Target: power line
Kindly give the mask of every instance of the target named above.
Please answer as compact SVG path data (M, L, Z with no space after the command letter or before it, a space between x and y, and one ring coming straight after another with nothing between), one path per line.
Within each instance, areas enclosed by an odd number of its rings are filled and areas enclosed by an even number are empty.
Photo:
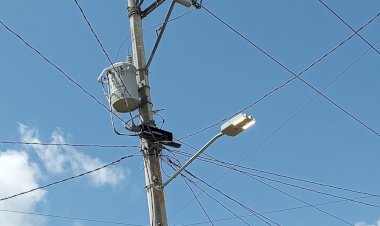
M269 218L255 211L242 203L235 199L223 192L219 189L214 187L205 181L191 173L187 170L185 169L184 171L192 177L200 181L207 186L212 189L216 191L220 194L233 202L234 202L246 210L250 212L255 215L258 219L269 225L272 225L270 222L276 225L280 226L280 225Z
M235 199L223 192L221 190L214 187L205 181L191 173L187 170L185 168L184 172L185 172L192 177L201 182L210 188L216 191L223 196L231 201L235 203L241 207L254 215L260 220L269 225L273 225L270 223L272 223L279 226L281 225L277 223L265 216L255 211L249 207ZM179 165L175 163L169 158L167 158L167 160L169 164L179 168ZM181 175L183 175L182 172Z
M144 226L146 225L137 224L133 224L120 222L104 220L94 219L88 218L76 217L57 215L41 213L30 212L22 211L11 210L5 209L0 209L0 212L3 212L17 214L23 214L27 215L40 216L53 218L69 220L76 220L80 221L91 222L116 225L137 226Z
M355 199L347 198L342 196L319 191L305 187L300 186L281 181L252 173L241 170L234 167L228 164L219 164L211 161L203 160L204 161L223 167L225 167L235 171L243 174L256 180L258 178L256 177L263 179L278 183L289 186L308 191L323 195L341 199L352 202L361 204L372 207L379 208L380 208L380 206L359 201L353 200ZM350 189L338 187L338 186L329 185L305 180L292 177L285 176L269 172L267 172L260 170L261 171L257 170L254 171L264 172L267 174L274 175L289 179L305 182L316 185L332 188L339 190L349 191L350 192L368 195L378 197L380 197L380 195L367 193L368 192L362 192ZM249 167L245 167L243 168L247 168Z
M261 178L286 185L295 187L301 189L311 191L316 193L325 195L346 200L346 201L350 201L373 207L380 208L380 206L357 201L353 201L352 199L323 192L316 191L316 190L303 187L287 183L262 176L242 170L247 170L261 173L269 175L283 178L300 182L316 185L323 187L326 187L332 189L364 195L372 197L376 197L380 198L380 195L372 193L360 191L348 188L341 187L334 185L327 184L299 178L283 175L277 173L261 170L255 169L250 167L242 166L222 161L210 156L211 157L199 157L199 160L207 162L218 166L227 168L243 174ZM191 155L189 154L181 152L177 154L181 154L187 156Z
M1 20L0 19L0 24L9 32L15 36L28 47L31 49L40 56L43 60L49 64L59 72L67 79L72 83L82 90L85 94L92 98L95 102L113 114L122 121L124 122L124 120L113 112L105 105L99 101L96 97L85 89L82 85L77 82L62 69L56 64L54 63L38 50L29 43L22 37L12 29L8 26Z
M279 127L275 130L259 144L254 148L246 155L241 159L240 159L238 163L240 163L254 152L258 150L263 145L280 130L294 118L298 114L310 104L319 94L317 94L308 102L304 105L298 110L288 119ZM346 72L364 56L371 48L369 48L365 51L358 57L347 67L337 76L326 86L324 87L323 91L327 89L329 87L339 78ZM172 215L173 216L180 211L190 203L194 200L190 200ZM178 141L181 143L195 150L199 150L198 149L182 141ZM228 169L225 173L218 178L217 179L214 183L218 181L230 171L232 169ZM207 154L203 154L212 158L214 158ZM380 40L379 39L376 43L380 42ZM202 159L202 156L200 156L200 159ZM337 47L333 48L336 49ZM187 155L190 156L192 155Z
M91 31L91 32L94 36L97 42L100 46L104 54L107 58L109 62L111 65L113 64L112 61L109 56L100 40L98 36L95 32L91 24L85 14L82 8L79 4L78 0L74 0L77 6L80 11L82 16L86 22Z
M365 195L373 197L377 197L380 198L380 195L372 193L360 191L348 188L346 188L334 185L327 184L310 180L299 178L283 175L276 173L263 170L255 169L250 167L237 165L235 164L225 162L217 159L213 157L209 158L208 158L203 157L199 159L203 161L207 161L210 163L214 163L209 161L214 161L223 164L219 166L224 166L229 168L232 167L236 167L241 169L248 170L265 174L269 175L283 178L292 180L306 183L320 186L334 189L353 193Z
M324 6L334 15L341 21L349 28L350 28L350 30L354 31L357 36L359 37L375 51L380 55L380 54L379 50L378 50L361 35L359 33L355 32L355 30L340 16L330 7L325 3L321 0L318 1Z
M354 226L355 225L343 219L342 218L328 212L318 207L312 205L307 202L303 201L302 199L298 198L295 196L281 190L260 180L254 177L251 177L255 180L277 191L300 202L321 212L342 222L347 224L350 225Z
M204 157L200 156L199 160L214 164L215 165L227 168L241 173L255 180L280 192L301 202L307 205L306 207L311 207L345 223L350 225L354 225L353 224L343 219L325 211L319 208L317 208L315 204L310 204L296 197L262 181L259 178L267 180L285 185L294 187L300 189L313 192L319 194L325 195L336 198L343 199L336 202L348 201L361 204L372 207L380 208L380 206L358 201L356 200L358 199L370 197L380 197L380 195L355 190L322 183L303 179L287 176L282 175L275 173L251 168L228 163L225 162L208 155L210 157ZM243 169L262 173L284 178L298 181L326 187L350 192L360 194L365 194L365 196L358 198L349 198L324 192L321 192L314 189L307 188L292 184L276 180L266 177L258 175L235 168L236 167ZM190 154L178 151L172 154L179 154L184 155L187 157L192 155ZM220 179L220 176L214 183ZM185 206L189 204L192 200L185 205ZM178 211L177 212L183 209L183 207ZM331 202L327 203L331 205ZM221 176L223 177L226 173ZM205 191L202 192L205 193Z
M320 62L325 58L334 52L340 47L346 43L360 31L366 27L371 23L378 17L380 16L380 12L377 14L361 27L351 35L340 43L335 47L318 59L311 64L303 70L300 73L296 74L283 64L277 60L272 56L245 36L223 20L219 17L207 9L203 7L209 13L218 20L246 41L253 46L258 49L272 60L277 63L287 71L291 73L294 77L288 80L282 84L276 87L267 93L257 100L232 115L225 118L213 124L195 132L178 139L182 140L201 133L222 123L230 118L234 115L248 109L257 104L269 96L287 85L296 79L300 79L300 80L326 99L345 113L365 127L378 136L380 136L380 134L374 130L344 109L337 104L319 91L304 80L300 76L309 70Z
M312 207L308 205L301 205L303 206L299 206L286 208L276 210L272 210L261 212L259 213L264 214L270 214L289 211L300 209L308 208ZM214 219L213 222L217 222L231 220L235 219L239 217L244 218L248 217L252 217L255 215L248 214L246 215L241 215L237 217L222 218L218 219ZM343 202L345 202L345 200L336 200L338 201L333 201L320 203L312 204L312 206L317 206L328 205ZM198 222L186 224L181 224L181 226L188 226L199 225L209 223L205 221L204 221L202 222ZM354 199L360 199L367 198L370 196L365 196L356 198Z
M233 167L229 166L228 168L232 168L231 169L241 173L259 182L277 191L296 200L325 214L338 220L350 225L354 226L355 225L339 217L313 205L306 202L301 199L294 196L275 187L264 182L257 178L258 177L264 179L281 183L288 185L292 184L285 183L275 180L270 179L250 173L239 170ZM350 199L340 196L331 195L331 196L336 197L338 197L348 201L358 202L359 203L371 206L376 206L374 205L373 205L354 200L355 199ZM313 191L322 194L329 195L330 197L330 194L322 192L319 192L312 189L303 188L303 189ZM292 186L294 186L298 188L302 188L302 187L294 185Z
M234 220L235 219L239 219L240 220L247 225L249 226L252 224L250 224L243 219L238 215L215 198L209 194L203 189L195 183L192 182L189 178L182 174L181 175L183 179L184 179L186 183L187 184L188 184L186 181L187 180L195 186L205 194L211 199L220 205L221 207L229 212L235 216ZM167 159L163 159L165 160L164 162L174 170L179 169L177 168L179 167L175 168L172 163L171 165ZM210 220L206 222L208 223L210 222L215 222L215 220L212 220L212 221L209 219ZM193 192L194 197L196 197L195 193ZM177 161L179 160L177 159L176 159Z
M98 36L93 28L93 27L88 19L78 1L79 0L74 0L76 4L76 5L80 11L83 18L86 22L88 26L95 38L97 42L101 48L108 61L111 65L115 73L120 77L119 73L118 72L114 66L112 61L109 56ZM121 83L122 83L123 91L127 93L130 96L132 96L126 87L127 87L124 83L122 79L120 79ZM134 120L133 122L134 117L132 115L131 111L128 111L132 125L134 125ZM127 108L128 109L129 109L128 105L128 101L125 101ZM109 103L111 106L111 99L109 96ZM110 106L110 108L109 111L113 113L113 112ZM121 117L119 115L117 118L121 119ZM121 120L123 123L127 123L125 121ZM114 113L113 115L118 115ZM128 136L127 134L123 134L123 135L127 135ZM136 135L132 135L130 136L134 136Z
M0 198L0 202L3 201L7 200L20 196L39 190L56 185L81 177L95 172L108 167L111 166L116 165L122 161L129 158L134 157L134 156L141 151L137 152L137 153L130 155L124 156L112 162L102 166L86 172L73 176L57 181L41 186L22 192L9 196L2 198Z
M215 226L209 215L204 207L197 196L194 191L189 184L189 183L186 178L182 175L181 176L182 178L185 183L191 192L193 196L194 197L201 208L203 212L206 216L209 221L210 224L214 226Z
M30 145L49 146L60 146L79 147L88 147L107 148L136 148L140 146L136 145L113 145L95 144L80 144L62 143L49 143L35 142L31 142L13 141L0 141L0 144L11 144L26 145Z

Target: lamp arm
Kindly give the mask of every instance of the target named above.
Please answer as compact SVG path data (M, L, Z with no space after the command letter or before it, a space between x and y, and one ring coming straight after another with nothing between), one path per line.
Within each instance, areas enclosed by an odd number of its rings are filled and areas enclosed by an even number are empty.
M213 143L219 138L224 135L224 134L220 132L212 138L200 149L179 169L178 170L175 174L170 177L167 181L162 184L161 188L163 188L167 185L183 171L188 165L192 162L201 154Z

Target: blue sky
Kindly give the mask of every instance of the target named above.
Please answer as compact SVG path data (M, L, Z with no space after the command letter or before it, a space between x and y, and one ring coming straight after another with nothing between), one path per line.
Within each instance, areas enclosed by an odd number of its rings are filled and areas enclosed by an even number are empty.
M373 194L380 194L379 169L380 125L379 90L380 54L356 35L300 76L327 97L325 98L297 79L245 110L256 118L256 126L234 138L223 137L208 149L206 153L222 161L278 174ZM139 147L111 148L52 146L5 144L4 141L118 145L139 146L139 138L118 136L113 132L108 112L2 26L0 32L0 65L2 72L2 88L0 92L0 141L0 198L5 197L93 169L138 151ZM293 77L291 73L230 30L204 10L189 9L176 5L172 18L183 16L169 23L150 69L151 94L155 109L161 109L154 119L165 129L173 132L176 138L181 138L210 126L238 112ZM126 224L149 225L142 157L136 155L102 171L22 196L0 202L0 223L9 226L90 226ZM267 185L237 172L198 160L189 167L190 172L248 207L281 225L335 225L380 226L379 198L288 179L245 169ZM211 0L206 7L283 65L298 74L354 33L318 1L221 1ZM108 103L96 78L109 63L87 25L74 1L48 1L2 0L0 4L0 20L17 33L104 104ZM126 10L127 1L81 0L80 4L112 61L123 60L130 51L129 22ZM211 225L206 216L182 178L178 177L165 190L169 225ZM333 1L324 1L354 29L358 29L380 12L380 1ZM191 184L192 188L215 225L244 225L243 222ZM166 2L144 20L146 52L148 56L156 38L155 30L165 17L170 1ZM206 192L251 225L268 225L216 191L209 188ZM379 51L379 17L360 31L360 35ZM217 125L182 141L198 149L220 130ZM180 152L195 153L193 149L183 144ZM204 190L208 187L200 181L193 178L193 182ZM163 162L164 173L169 175L174 172ZM176 152L177 156L183 163L187 158ZM115 121L119 130L123 130L120 121ZM145 0L143 7L154 1ZM55 216L37 216L36 213ZM322 204L315 207L304 206Z

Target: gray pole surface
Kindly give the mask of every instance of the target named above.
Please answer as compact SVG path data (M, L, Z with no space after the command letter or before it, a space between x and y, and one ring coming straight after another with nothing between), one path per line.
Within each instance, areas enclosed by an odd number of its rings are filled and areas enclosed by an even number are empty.
M140 12L136 5L136 0L128 0L128 10L130 22L134 65L137 70L137 81L139 85L139 96L142 102L142 106L140 108L140 120L142 124L154 125L149 83L147 71L143 38L142 24ZM161 149L144 138L141 139L142 150L144 155L145 177L150 218L150 225L155 226L167 226L167 220L164 193L157 185L162 184L161 168L158 155Z

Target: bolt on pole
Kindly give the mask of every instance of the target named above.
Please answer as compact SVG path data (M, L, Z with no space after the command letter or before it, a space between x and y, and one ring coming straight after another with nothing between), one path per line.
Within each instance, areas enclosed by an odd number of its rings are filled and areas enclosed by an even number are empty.
M139 87L139 97L142 104L140 108L140 120L142 124L154 125L151 97L150 96L150 89L146 63L144 45L142 24L140 7L136 5L136 0L128 0L128 13L130 21L131 36L132 40L133 59L134 65L137 70L137 80ZM159 158L160 147L154 144L145 138L141 138L141 145L144 156L145 176L150 219L150 225L155 226L167 226L167 220L165 202L164 193L160 186L162 182L161 168Z

